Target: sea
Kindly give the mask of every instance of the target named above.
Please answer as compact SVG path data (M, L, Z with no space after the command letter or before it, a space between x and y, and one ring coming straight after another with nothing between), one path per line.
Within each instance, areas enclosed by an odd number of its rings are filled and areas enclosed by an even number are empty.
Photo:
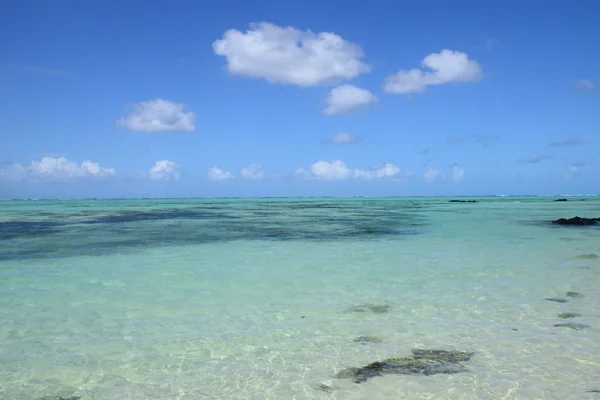
M600 226L571 227L551 223L560 217L600 217L600 196L572 196L557 202L558 197L503 197L458 198L476 202L452 202L446 197L210 199L12 200L0 201L0 400L111 400L278 399L562 399L600 399ZM422 350L435 354L470 353L463 361L412 358ZM379 362L393 358L413 366L405 369L382 369ZM368 380L353 379L369 372Z

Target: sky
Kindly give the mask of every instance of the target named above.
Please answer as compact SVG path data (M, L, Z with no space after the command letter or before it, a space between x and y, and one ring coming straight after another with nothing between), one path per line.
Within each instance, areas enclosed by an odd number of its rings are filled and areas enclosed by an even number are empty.
M597 27L600 1L506 0L434 0L423 2L392 0L305 0L135 1L23 0L2 2L0 16L0 198L350 196L390 196L552 194L600 193L600 32Z

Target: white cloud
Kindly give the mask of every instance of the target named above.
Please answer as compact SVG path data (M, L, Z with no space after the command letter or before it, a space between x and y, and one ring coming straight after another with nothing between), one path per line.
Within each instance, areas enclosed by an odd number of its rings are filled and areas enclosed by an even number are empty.
M161 99L156 99L142 102L132 105L133 109L128 115L117 120L117 124L132 131L143 132L157 132L161 131L170 132L193 132L195 129L195 121L196 115L190 111L186 111L186 107L182 104L175 103Z
M209 169L208 175L208 179L211 181L226 181L231 180L235 178L230 172L226 171L223 170L217 167L214 167Z
M351 135L350 133L346 132L340 132L333 137L329 139L326 143L338 145L343 145L356 143L360 140L356 137Z
M228 70L230 74L258 78L262 78L271 83L291 84L303 87L314 86L352 79L369 70L369 66L361 61L364 53L359 46L344 39L335 33L303 31L292 27L282 27L266 22L251 25L245 33L234 29L227 30L221 39L215 41L212 46L215 53L226 58Z
M369 169L349 169L344 162L339 160L335 160L331 162L323 161L318 161L311 166L309 171L302 169L296 170L296 176L301 179L308 179L326 181L347 181L352 179L361 180L407 180L411 175L409 172L403 171L394 165L389 163Z
M574 87L578 90L584 92L590 92L595 90L595 83L590 80L586 79L579 79Z
M331 162L323 161L319 161L313 164L310 169L310 172L300 169L296 171L296 175L301 178L310 179L332 181L338 181L347 180L352 177L352 170L347 167L343 161L335 160Z
M428 86L444 84L454 82L474 82L480 80L483 75L480 65L475 61L469 59L466 53L445 49L438 53L433 53L424 58L421 64L422 69L402 70L395 74L387 77L384 84L384 90L389 93L406 94L424 92Z
M463 179L465 174L465 170L459 166L458 165L454 165L452 168L452 178L454 182L459 182Z
M27 168L18 163L13 164L4 169L0 169L0 180L16 182L22 181L41 182L62 182L80 179L100 179L114 177L117 172L112 168L103 168L97 163L87 160L78 165L78 164L63 157L58 158L52 157L44 157L39 161L33 161Z
M377 97L370 93L368 90L359 88L349 84L345 84L332 89L325 101L329 106L324 110L324 114L328 116L352 112L357 110L361 107L365 106L376 101Z
M399 168L393 164L388 163L381 166L376 167L367 170L363 169L355 169L354 174L354 179L371 180L406 180L412 176L412 174L406 171L403 171Z
M177 181L180 179L180 175L178 171L178 164L172 161L166 160L158 160L155 164L150 170L148 176L151 180L158 181Z
M571 136L561 140L550 143L550 146L561 147L573 146L581 144L582 142L580 138L576 136Z
M252 180L261 180L264 178L264 174L262 171L261 165L257 164L253 164L249 166L249 167L241 169L241 176L243 179Z
M431 168L426 171L424 175L424 179L428 182L433 182L441 178L442 178L442 176L441 172L435 169Z

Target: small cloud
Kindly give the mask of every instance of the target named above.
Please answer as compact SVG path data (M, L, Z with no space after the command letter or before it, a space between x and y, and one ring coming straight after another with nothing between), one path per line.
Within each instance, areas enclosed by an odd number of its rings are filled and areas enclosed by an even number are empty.
M22 66L21 69L27 72L39 74L41 74L59 76L67 76L68 74L67 70L46 67L42 66L30 65L26 66Z
M196 129L194 124L196 116L193 112L185 110L185 106L180 104L161 99L156 99L142 102L132 105L133 110L128 115L117 120L117 124L132 131L141 132L192 132Z
M86 160L79 164L64 158L44 157L39 161L33 161L27 168L17 162L5 168L0 170L0 180L6 181L17 182L25 181L38 183L43 182L63 182L79 180L94 180L110 178L116 176L116 171L112 168L102 168L98 163Z
M150 180L157 181L170 181L174 182L180 180L180 175L178 171L178 166L175 162L164 159L156 162L154 166L150 170L148 176Z
M571 136L559 141L550 143L550 146L563 147L573 146L578 145L582 143L582 140L576 136Z
M586 79L580 79L576 82L575 87L575 89L581 92L591 92L595 90L595 83L590 80Z
M436 170L437 169L430 168L424 173L424 177L425 181L430 182L434 182L438 180L439 179L443 178L443 176L440 171Z
M261 165L257 164L253 164L249 166L249 167L241 169L241 174L240 174L243 179L250 180L261 180L264 178L264 174L262 171Z
M421 154L428 154L430 152L430 148L425 148L421 150L418 152Z
M377 97L370 93L368 90L359 88L349 84L345 84L332 89L325 101L328 106L324 111L325 115L329 116L347 113L357 111L358 109L376 101Z
M250 24L250 28L245 33L235 29L227 30L220 39L211 44L215 53L226 58L228 72L233 75L264 79L268 82L294 85L305 87L327 84L355 78L359 75L369 71L370 67L362 61L364 54L358 45L345 40L341 36L328 32L314 33L310 31L304 31L291 27L282 27L266 22Z
M318 180L323 181L337 181L360 180L392 180L399 181L408 179L413 175L407 171L403 171L393 164L388 163L377 166L370 169L349 169L344 162L339 160L335 160L331 162L323 161L319 161L313 164L308 171L303 169L298 169L295 174L297 178L302 179Z
M235 178L230 172L226 171L223 170L217 167L214 167L209 169L208 175L208 179L211 181L226 181L235 179Z
M337 145L344 145L356 143L360 141L359 138L356 137L347 132L341 132L326 141L325 142L325 143Z
M567 169L567 171L565 175L566 179L571 180L574 178L579 170L579 167L574 165L570 165Z
M448 83L475 82L480 80L483 76L482 70L479 64L475 61L469 59L466 53L445 49L438 53L433 53L424 58L421 64L422 69L402 70L397 73L387 77L384 84L384 91L388 93L405 94L425 92L428 86L439 85Z
M532 156L519 158L516 162L519 163L525 163L534 164L547 159L551 159L553 157L546 155L540 155L536 153L534 153L531 155Z
M458 165L454 165L452 168L452 177L453 181L458 183L459 182L463 180L465 174L465 170Z

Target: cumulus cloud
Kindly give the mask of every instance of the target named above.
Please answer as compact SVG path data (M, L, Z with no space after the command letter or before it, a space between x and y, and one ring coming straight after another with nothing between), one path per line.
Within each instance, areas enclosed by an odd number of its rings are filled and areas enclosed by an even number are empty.
M225 181L232 180L235 178L230 172L226 171L223 170L217 167L214 167L209 169L208 175L208 179L211 181Z
M439 179L443 177L441 172L435 169L431 168L426 171L424 175L424 179L428 182L434 182Z
M482 70L479 64L475 61L469 59L466 53L445 49L438 53L433 53L424 58L420 65L422 69L402 70L397 73L387 77L384 84L384 90L388 93L406 94L423 92L426 91L428 86L438 85L447 83L474 82L480 80L483 76Z
M356 143L360 140L356 137L347 132L341 132L326 141L325 143L337 145L344 145Z
M579 137L575 136L571 136L569 137L562 139L564 140L557 141L550 143L550 146L563 147L573 146L578 145L582 143L582 141Z
M177 163L165 159L157 161L154 166L150 170L148 176L151 180L156 181L177 181L180 179L180 175L178 171L178 167Z
M261 78L271 83L289 84L306 87L332 83L352 79L370 70L369 66L362 61L364 54L359 46L333 33L326 32L314 33L310 31L304 31L291 27L282 27L265 22L250 25L250 28L245 33L234 29L227 30L221 39L215 41L212 46L215 53L226 58L229 74L257 78Z
M11 165L6 168L0 170L0 180L15 182L25 181L36 182L62 182L87 179L104 179L116 176L116 171L112 168L102 168L98 163L86 160L79 164L62 157L58 158L52 157L44 157L39 161L34 161L27 167L17 163Z
M248 180L262 180L264 177L264 172L263 174L261 165L257 164L253 164L246 168L242 168L240 173L242 178Z
M575 87L578 91L585 92L591 92L595 90L595 83L590 80L586 79L579 79L576 83Z
M301 179L305 179L325 181L346 181L354 179L357 180L406 180L412 176L408 171L403 171L394 165L389 163L376 166L370 169L350 169L343 161L335 160L331 162L323 161L319 161L313 164L308 171L304 169L297 169L296 176Z
M161 99L155 99L134 104L129 114L117 120L117 124L132 131L143 132L193 132L195 129L195 121L196 115L190 111L186 111L186 107L182 104L175 103Z
M329 116L347 113L355 111L360 108L376 101L377 97L370 93L368 90L359 88L349 84L345 84L332 89L325 101L328 106L324 111L325 115Z
M519 158L516 162L519 163L527 163L534 164L542 161L547 159L551 159L553 157L546 155L538 155L540 154L534 152L531 156Z

